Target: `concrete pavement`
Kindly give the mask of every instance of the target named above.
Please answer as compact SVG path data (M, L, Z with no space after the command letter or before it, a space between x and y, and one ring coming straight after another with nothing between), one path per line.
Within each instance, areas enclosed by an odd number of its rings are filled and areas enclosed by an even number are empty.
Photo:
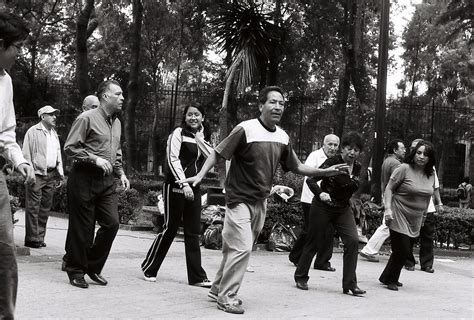
M17 319L209 319L235 318L256 319L344 318L363 319L410 318L436 319L440 318L457 319L473 319L473 258L436 257L433 275L418 270L414 272L403 270L400 281L405 285L397 292L389 291L379 284L378 278L387 261L388 256L381 256L381 263L372 263L359 258L357 271L359 286L368 291L364 297L354 297L342 294L341 284L342 276L342 253L335 253L331 262L338 270L332 273L315 270L310 271L309 291L296 290L293 279L294 266L288 261L287 253L276 253L259 250L254 252L251 259L251 265L256 272L246 274L239 296L244 301L245 315L231 315L218 310L215 304L207 298L207 289L188 286L184 255L184 243L179 238L173 243L158 275L158 282L152 283L143 281L139 266L155 235L151 232L119 230L110 255L102 273L110 283L104 287L92 284L88 289L79 289L70 285L66 274L60 270L67 228L67 218L50 217L46 238L47 248L31 249L31 256L18 256L19 285L16 315ZM221 257L220 251L202 249L203 266L207 272L209 279L213 279ZM22 211L15 215L20 220L15 226L15 237L17 245L23 245L24 233L24 219Z

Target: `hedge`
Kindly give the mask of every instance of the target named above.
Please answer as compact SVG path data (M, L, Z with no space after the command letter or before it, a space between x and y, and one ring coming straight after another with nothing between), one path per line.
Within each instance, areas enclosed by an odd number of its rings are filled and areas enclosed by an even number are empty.
M436 224L435 241L440 244L457 248L462 244L471 246L474 238L473 230L474 220L474 210L444 207L443 211L435 217ZM124 192L118 192L119 217L122 224L136 223L141 214L141 206L146 205L156 205L158 196L161 192L162 180L151 180L130 176L131 189ZM268 201L267 208L267 217L258 241L267 242L272 226L277 222L299 229L303 223L302 209L297 195L287 203L278 198L271 196ZM25 200L25 191L24 180L19 174L15 173L7 177L8 186L12 201L12 212L19 206L24 208ZM366 233L367 237L371 236L382 222L383 212L372 206L365 210L367 226ZM302 177L291 173L282 174L281 170L277 172L275 184L291 186L299 195L303 179ZM56 190L53 202L52 211L67 213L67 177L62 186Z
M157 198L161 191L162 183L161 181L142 179L131 177L130 181L131 187L128 191L118 193L118 210L120 222L124 224L134 223L139 217L141 213L141 207L144 205L156 205L158 201ZM7 183L10 195L12 210L12 215L18 207L25 207L25 191L24 178L16 172L7 176ZM51 210L57 212L67 213L67 176L61 187L56 189L53 199L53 204ZM121 183L117 180L115 180L118 186Z
M472 246L474 239L474 233L473 229L474 223L474 210L470 209L463 209L443 206L442 211L435 216L435 230L434 241L440 244L440 248L444 246L449 247L451 246L457 249L462 245ZM272 227L275 222L280 222L288 226L301 228L303 221L303 214L300 202L296 201L286 203L272 196L269 199L267 207L267 217L259 241L263 242L267 241ZM365 210L367 225L366 235L369 239L382 222L383 212L374 205L365 206Z

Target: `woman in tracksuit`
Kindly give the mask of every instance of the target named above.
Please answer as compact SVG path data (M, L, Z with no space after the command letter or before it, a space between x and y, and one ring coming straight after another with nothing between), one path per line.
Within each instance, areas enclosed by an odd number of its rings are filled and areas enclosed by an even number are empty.
M165 174L163 186L163 193L165 213L165 222L163 231L158 234L150 248L146 257L141 266L144 273L144 280L154 282L159 269L177 233L178 228L183 220L185 249L188 283L191 285L210 288L211 284L201 264L201 256L199 239L201 226L201 197L200 186L192 187L187 183L179 184L175 181L194 176L198 173L206 159L212 149L208 142L210 133L203 124L204 118L204 112L201 106L192 104L186 106L183 113L183 123L173 131L169 137L167 143Z

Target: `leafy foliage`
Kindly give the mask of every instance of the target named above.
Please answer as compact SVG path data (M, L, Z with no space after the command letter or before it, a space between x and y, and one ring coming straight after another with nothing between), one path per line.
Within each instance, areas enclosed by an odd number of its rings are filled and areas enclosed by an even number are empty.
M128 224L136 218L140 213L142 205L142 200L139 192L136 189L132 188L131 189L118 193L118 209L119 219L120 223L124 224Z

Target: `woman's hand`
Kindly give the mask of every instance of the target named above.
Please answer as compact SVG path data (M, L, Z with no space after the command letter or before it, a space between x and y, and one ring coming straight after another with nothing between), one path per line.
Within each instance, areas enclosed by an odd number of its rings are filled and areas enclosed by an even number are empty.
M192 188L188 185L184 185L182 189L184 193L185 199L190 201L194 200L194 194Z
M320 196L321 201L328 203L330 203L332 200L329 194L325 192L321 192L323 193L320 193L319 198Z
M175 181L180 184L185 184L183 183L191 184L195 187L196 186L202 181L202 176L198 175L190 177L183 179Z
M385 208L384 215L384 219L386 227L387 226L389 226L393 219L393 215L391 209L389 208Z

